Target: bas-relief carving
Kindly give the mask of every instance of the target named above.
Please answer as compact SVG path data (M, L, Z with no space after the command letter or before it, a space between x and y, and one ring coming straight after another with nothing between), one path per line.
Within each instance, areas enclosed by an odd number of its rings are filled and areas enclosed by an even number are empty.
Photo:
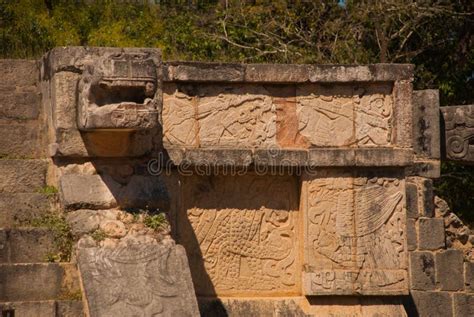
M298 87L297 92L299 126L300 134L307 138L313 146L355 146L359 147L370 146L389 146L391 142L392 111L393 103L391 95L391 86L387 85L356 86L346 85L322 85L314 84Z
M150 244L134 244L115 248L80 248L78 262L91 317L139 316L199 316L198 311L184 250L177 246Z
M443 115L445 130L445 136L446 158L453 160L459 160L469 162L474 161L474 148L472 144L474 139L474 105L468 105L464 106L456 106L440 107Z
M78 86L79 90L78 107L78 125L80 130L107 129L149 129L155 127L158 123L161 106L161 87L159 75L160 59L159 54L155 51L154 53L143 51L117 52L111 51L93 60L84 60L86 66Z
M392 86L387 84L376 84L363 86L306 84L298 86L290 85L253 85L249 84L217 85L202 85L166 84L164 91L164 102L163 119L165 144L172 146L204 147L209 146L230 147L235 146L257 148L269 146L287 148L329 147L342 146L356 147L377 146L391 146L393 110Z
M213 85L191 86L187 87L183 85L169 85L164 92L164 101L165 105L163 115L165 143L176 145L201 146L235 146L252 147L275 143L275 124L276 116L274 107L270 96L262 86L240 85L233 85L223 86Z
M335 172L308 179L306 184L307 202L305 232L305 256L304 291L306 295L337 294L399 294L407 291L407 259L405 233L404 180L398 177L388 177L372 178L355 176L348 172Z
M221 176L214 176L207 179L198 179L191 177L184 179L186 201L183 213L178 221L178 233L180 241L187 249L196 289L199 295L244 295L248 294L273 295L295 293L299 292L298 243L297 238L298 228L297 183L290 177L270 177L246 175L233 177ZM207 282L202 276L208 276ZM201 268L199 263L204 263Z

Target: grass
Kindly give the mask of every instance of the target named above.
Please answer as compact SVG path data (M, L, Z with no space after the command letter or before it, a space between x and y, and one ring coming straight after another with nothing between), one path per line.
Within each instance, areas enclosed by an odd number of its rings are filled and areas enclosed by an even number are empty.
M155 214L153 215L149 214L145 214L144 220L143 221L144 225L156 231L168 225L168 221L165 214L163 213L158 213L160 214Z
M29 225L34 227L45 228L49 229L53 232L54 236L54 241L55 251L51 252L46 255L46 260L50 262L69 262L71 258L71 254L74 241L70 226L66 221L65 218L60 215L51 213L47 213L40 217L30 220Z
M89 236L93 237L91 238L97 242L103 241L107 237L106 233L102 230L101 229L97 229Z
M58 193L58 189L54 186L48 185L45 186L37 190L37 192L45 195L49 197L52 196L53 196Z

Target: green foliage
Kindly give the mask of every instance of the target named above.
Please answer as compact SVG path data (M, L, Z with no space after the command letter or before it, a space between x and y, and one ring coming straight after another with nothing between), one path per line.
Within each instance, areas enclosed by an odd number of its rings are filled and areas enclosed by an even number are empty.
M47 185L43 187L39 189L38 188L38 193L45 194L43 195L49 196L47 197L53 196L58 193L58 189L55 186Z
M73 244L74 241L70 226L66 221L65 218L60 215L55 214L51 213L47 213L41 217L30 220L29 225L36 227L46 228L51 230L54 234L55 252L49 253L46 256L46 260L52 262L66 262L70 261Z
M107 237L106 233L102 230L100 229L96 229L91 235L92 239L96 241L96 242L100 242L103 241Z
M145 214L143 221L144 225L156 231L163 228L168 225L168 222L165 214L163 213L153 215L149 214Z
M0 0L0 58L19 58L38 57L55 46L76 45L138 47L156 47L162 50L165 59L235 62L291 63L334 63L359 64L383 62L415 64L415 89L440 88L441 105L469 104L474 102L474 2L470 0L416 0L345 1L345 7L338 6L338 1L301 1L265 0L243 1L232 0L220 1L194 1L180 2L163 0L159 1L122 1ZM474 173L473 168L444 165L442 178L437 183L438 194L449 201L457 212L469 220L472 204L462 193L472 193L474 184L470 182ZM462 174L465 181L453 181Z

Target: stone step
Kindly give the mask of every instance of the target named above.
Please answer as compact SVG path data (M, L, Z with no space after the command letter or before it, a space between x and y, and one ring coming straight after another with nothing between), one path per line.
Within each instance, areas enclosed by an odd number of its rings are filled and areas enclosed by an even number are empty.
M2 79L1 86L32 86L37 84L39 80L39 68L37 60L15 59L0 59L0 75Z
M9 302L0 303L0 312L14 311L14 316L25 317L77 317L84 316L83 305L80 300L65 300L55 301L49 300L51 301Z
M76 266L71 263L25 263L20 264L0 264L0 302L35 301L75 298L80 297L80 290L78 274Z
M0 194L0 228L4 228L17 227L23 225L28 225L31 219L39 218L43 215L56 209L57 195L55 194L51 194L47 195L42 193L11 193L5 192Z
M14 229L0 229L0 263L29 263L46 262L53 255L59 253L57 244L55 244L55 233L49 229L45 228L16 228Z
M33 159L24 160L20 159L0 159L0 193L35 193L37 192L46 185L47 162L45 160Z
M27 120L33 120L37 119L40 111L41 96L35 87L26 89L20 89L13 87L0 87L0 119Z
M39 131L40 127L38 121L27 120L27 121L5 123L4 121L0 122L0 157L19 158L34 158L39 157L42 151L39 140L40 133Z

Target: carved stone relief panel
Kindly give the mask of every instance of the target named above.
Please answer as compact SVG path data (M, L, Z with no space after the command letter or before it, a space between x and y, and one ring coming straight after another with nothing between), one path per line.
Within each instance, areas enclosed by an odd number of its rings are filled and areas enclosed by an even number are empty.
M474 162L474 105L468 105L464 106L449 106L440 108L443 114L445 130L445 154L447 159L468 162Z
M83 285L91 317L136 316L199 316L199 314L185 253L181 246L176 246L160 244L133 244L114 248L103 247L79 248L78 262L81 273Z
M164 89L163 121L165 145L172 147L186 146L191 147L229 147L264 148L272 147L289 148L334 147L359 147L392 146L393 100L391 84L367 84L358 86L349 84L311 84L289 85L235 84L187 84L167 83Z
M276 112L273 106L271 97L266 89L261 86L245 85L177 85L173 84L167 86L164 92L164 101L165 105L163 114L164 128L164 137L165 143L174 145L201 146L231 147L235 146L244 147L257 147L275 144L276 126Z
M300 279L298 231L298 201L297 196L298 184L295 178L288 176L259 176L246 174L242 176L183 177L183 206L181 215L177 217L178 227L178 241L186 248L190 261L191 270L197 294L203 296L217 295L224 296L258 294L262 296L273 295L296 294L300 292Z
M391 93L391 85L385 84L377 84L361 86L349 85L336 85L308 84L297 87L298 119L298 124L301 135L307 138L313 147L354 146L360 147L371 146L391 146L392 111L393 103Z
M303 280L303 288L306 295L403 294L407 292L407 267L405 198L404 179L396 174L385 177L374 177L362 173L355 176L353 172L337 171L321 171L317 176L307 176L304 186L305 200L305 231L304 235L305 269Z

